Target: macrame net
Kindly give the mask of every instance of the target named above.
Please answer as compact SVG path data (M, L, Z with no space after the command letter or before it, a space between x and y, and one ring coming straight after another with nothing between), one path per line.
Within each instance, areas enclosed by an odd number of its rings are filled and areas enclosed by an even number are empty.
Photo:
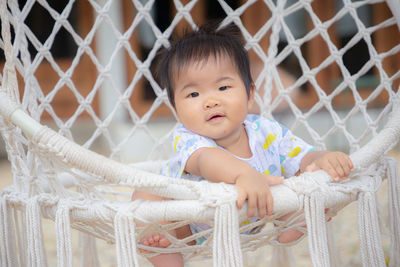
M276 119L319 149L339 149L352 154L357 169L346 183L333 183L325 172L306 173L271 189L274 196L276 214L252 224L238 225L245 217L245 209L239 214L235 207L236 192L233 186L203 182L197 183L164 177L158 173L170 153L170 137L177 120L163 119L160 114L170 114L169 118L176 118L165 91L154 78L151 70L159 50L168 46L171 36L185 25L195 29L199 23L194 15L203 1L170 1L175 13L167 27L161 30L154 18L155 1L67 1L61 9L45 1L11 1L1 0L2 36L0 46L5 58L1 82L1 130L14 176L13 185L2 191L0 209L0 266L47 266L42 236L41 217L55 220L57 239L57 258L59 266L72 266L71 227L82 232L82 266L98 266L95 237L116 244L118 266L138 266L137 247L151 251L150 255L180 251L187 260L212 257L215 266L242 266L242 251L253 250L268 243L276 248L275 266L286 265L285 249L275 239L285 229L297 228L309 234L310 253L314 266L334 266L332 248L325 222L325 216L331 217L353 200L359 202L360 247L364 266L383 266L385 262L381 246L375 194L384 178L389 180L391 243L390 266L399 266L400 232L399 226L400 208L397 161L383 156L399 141L400 32L400 6L398 1L338 1L333 14L321 13L324 6L315 1L245 1L235 9L221 0L215 2L225 14L221 24L235 23L241 30L251 57L256 87L257 114ZM168 231L194 221L211 223L213 228L181 240L170 235ZM150 230L166 234L173 243L169 248L148 248L136 242ZM36 121L46 124L49 128L32 127L34 132L24 134L12 116L19 107ZM53 47L61 31L71 39L72 54L68 61L56 57ZM176 199L162 202L129 201L134 188ZM43 37L29 24L39 9L51 22L50 32ZM353 71L346 62L351 51L360 49L360 43L369 56ZM254 30L248 22L256 8L265 10L261 26ZM384 10L385 15L366 21L362 10ZM88 19L79 27L71 22L71 17L85 11ZM344 24L354 29L344 43L337 37ZM297 65L298 75L292 78L282 69L284 64ZM291 18L300 14L307 25L300 33ZM59 100L69 98L73 105L63 112ZM152 100L143 100L143 87L155 93ZM147 57L138 48L138 39L148 46ZM276 219L289 212L294 212L293 217L283 222ZM26 117L20 124L24 130L32 125ZM304 230L298 220L304 216L308 228ZM187 243L202 238L204 243L193 245ZM368 142L370 147L365 150L359 148ZM362 83L372 78L363 90ZM252 235L244 232L257 228ZM161 220L174 222L160 225Z

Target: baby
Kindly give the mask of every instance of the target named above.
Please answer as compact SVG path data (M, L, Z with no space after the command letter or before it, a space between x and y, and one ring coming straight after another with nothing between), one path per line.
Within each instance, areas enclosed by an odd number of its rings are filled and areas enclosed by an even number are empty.
M255 87L250 73L248 54L243 45L243 41L237 28L232 25L219 29L214 25L205 25L198 30L188 34L173 44L163 55L159 63L158 74L161 85L167 89L170 102L175 109L178 119L182 125L175 130L173 138L173 153L163 174L172 177L196 180L207 180L213 182L222 182L235 185L238 191L237 206L240 210L246 200L248 205L247 215L250 222L273 214L273 200L269 186L282 183L284 179L306 171L324 170L336 180L346 179L353 167L351 160L346 154L339 152L315 151L313 147L294 135L286 128L275 121L247 113L254 104ZM177 253L159 255L149 259L155 266L183 266L182 256ZM143 245L162 247L170 245L169 240L161 234L153 233L141 241ZM193 224L171 233L179 238L209 228L207 224ZM302 236L302 232L295 230L287 230L278 237L278 241L284 243L296 240ZM141 198L155 200L163 199L143 192L136 192L132 199Z

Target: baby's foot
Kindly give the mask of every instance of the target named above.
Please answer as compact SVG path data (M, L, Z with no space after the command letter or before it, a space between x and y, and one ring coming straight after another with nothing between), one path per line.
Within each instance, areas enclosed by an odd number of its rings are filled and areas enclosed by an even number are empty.
M155 247L165 248L169 246L171 243L169 239L164 235L159 233L151 233L145 237L140 243L146 246Z
M278 236L278 241L281 243L289 243L299 239L300 238L305 234L301 231L294 229L290 229L285 231ZM284 220L288 219L291 215L292 214L288 214L278 219L279 220ZM304 225L300 226L301 228L305 228L307 227L305 223ZM306 222L304 221L306 220L302 219L297 222ZM331 219L331 217L330 217L325 221L329 222ZM325 209L325 215L328 211L328 209Z
M149 258L148 259L153 266L158 267L184 267L183 256L179 253L167 253L165 254L160 254L156 256ZM140 243L146 246L152 247L156 247L165 248L172 244L169 239L165 235L158 233L149 233ZM140 249L144 253L151 253L151 251Z
M304 234L304 233L298 230L292 229L290 229L285 231L278 236L278 242L283 243L289 243L293 241L297 240L303 236Z

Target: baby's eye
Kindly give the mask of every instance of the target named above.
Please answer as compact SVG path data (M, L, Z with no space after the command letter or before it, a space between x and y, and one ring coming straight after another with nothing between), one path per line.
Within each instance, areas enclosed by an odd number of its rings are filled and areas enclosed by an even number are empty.
M199 93L197 92L193 92L189 94L188 97L195 97L199 96Z
M230 87L228 86L223 86L219 87L220 92L221 91L224 91L228 89Z

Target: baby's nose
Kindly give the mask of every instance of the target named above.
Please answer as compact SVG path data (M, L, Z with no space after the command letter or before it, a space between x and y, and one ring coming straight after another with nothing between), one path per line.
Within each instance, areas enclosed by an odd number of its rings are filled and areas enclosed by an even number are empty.
M219 99L213 98L208 98L205 102L204 108L207 109L215 107L219 105L220 104L218 100Z

